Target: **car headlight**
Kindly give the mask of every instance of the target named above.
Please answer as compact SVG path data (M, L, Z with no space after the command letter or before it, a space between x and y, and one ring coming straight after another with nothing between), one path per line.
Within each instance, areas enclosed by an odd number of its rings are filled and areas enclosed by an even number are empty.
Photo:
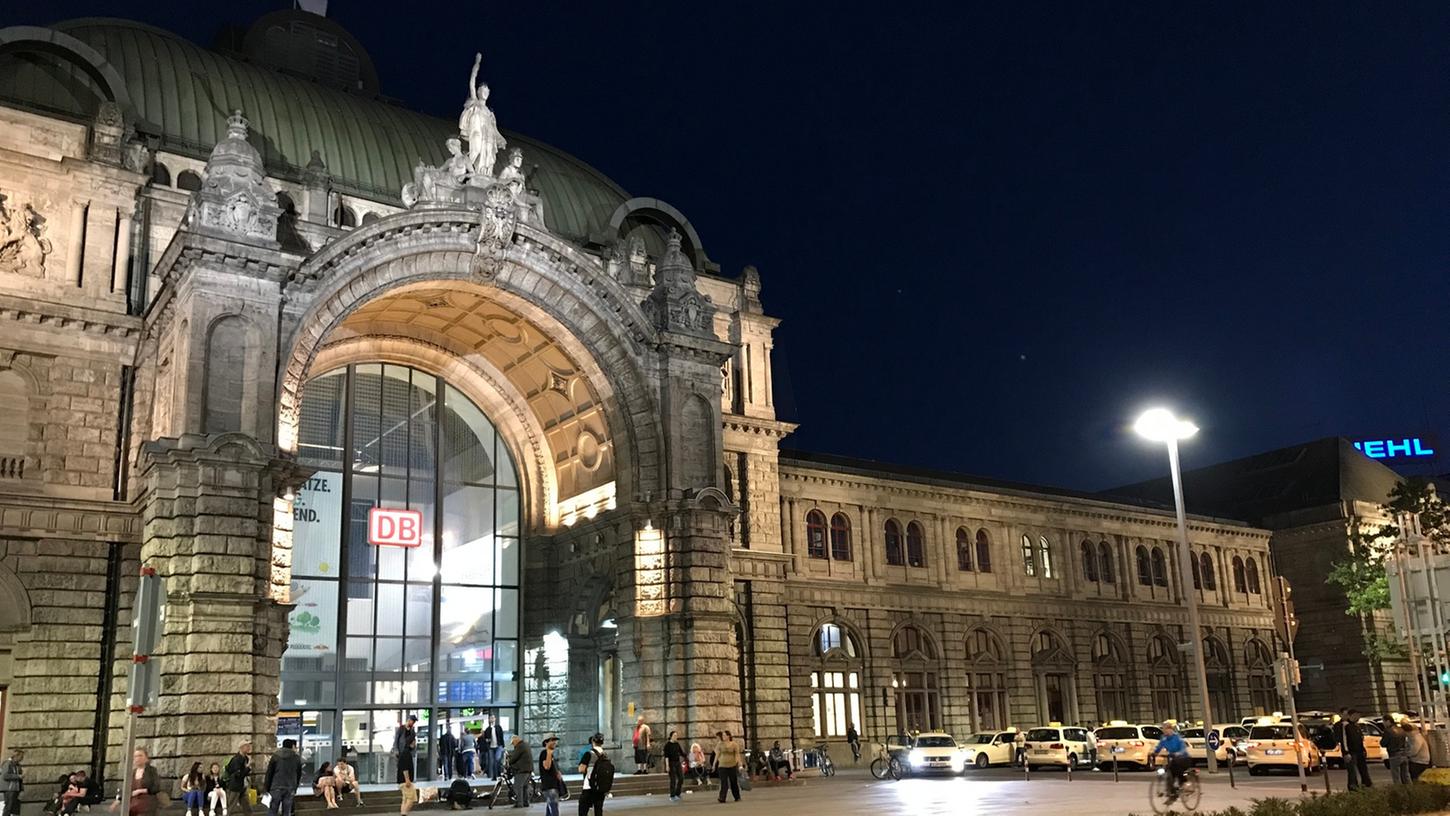
M923 763L925 759L925 755L923 751L919 749L912 749L908 755L909 764L916 765Z

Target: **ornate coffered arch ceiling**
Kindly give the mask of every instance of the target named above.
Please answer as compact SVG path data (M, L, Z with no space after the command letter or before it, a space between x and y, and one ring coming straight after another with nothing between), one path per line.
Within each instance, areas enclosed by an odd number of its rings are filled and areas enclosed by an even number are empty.
M565 525L613 505L615 472L613 441L598 394L579 366L554 339L534 323L490 298L486 289L450 284L422 283L398 288L355 309L330 336L329 342L376 336L406 337L443 347L499 374L525 403L543 431L556 476L559 501L558 517Z

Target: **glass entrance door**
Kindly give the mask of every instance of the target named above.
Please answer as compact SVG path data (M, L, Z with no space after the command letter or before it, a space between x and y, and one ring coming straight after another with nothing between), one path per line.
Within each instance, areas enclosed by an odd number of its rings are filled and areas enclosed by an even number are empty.
M1065 723L1069 721L1069 714L1067 704L1067 675L1053 673L1042 675L1042 691L1044 706L1044 712L1049 722Z

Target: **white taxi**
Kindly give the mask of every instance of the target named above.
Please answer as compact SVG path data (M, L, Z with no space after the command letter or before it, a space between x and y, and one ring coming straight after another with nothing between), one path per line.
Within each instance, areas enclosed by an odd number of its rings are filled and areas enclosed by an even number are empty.
M906 760L911 772L920 773L935 771L946 771L958 774L965 768L966 752L951 735L944 732L927 732L916 735L906 755Z
M1251 775L1258 775L1276 768L1293 770L1298 762L1309 772L1316 770L1321 763L1321 752L1310 737L1304 726L1272 722L1272 718L1264 718L1265 722L1250 727L1248 740L1245 744L1245 757Z
M1012 728L1004 731L973 734L963 742L965 764L978 768L985 768L995 765L1010 765L1014 763L1016 729Z
M1095 731L1100 767L1110 766L1114 760L1120 765L1148 767L1150 754L1162 736L1162 729L1156 725L1135 725L1116 719Z
M1042 766L1078 767L1090 764L1090 756L1087 743L1088 735L1087 729L1054 723L1047 726L1030 729L1025 736L1026 761L1030 770Z
M1219 764L1227 763L1231 754L1239 761L1244 756L1241 744L1247 741L1249 728L1236 723L1215 725L1212 730L1218 732L1220 745L1215 752L1215 759ZM1189 754L1196 762L1207 763L1207 749L1204 729L1200 724L1183 729L1181 735L1187 744Z

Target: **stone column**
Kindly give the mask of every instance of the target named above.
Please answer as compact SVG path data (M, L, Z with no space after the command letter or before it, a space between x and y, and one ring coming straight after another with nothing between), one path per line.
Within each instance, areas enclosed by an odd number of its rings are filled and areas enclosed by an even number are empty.
M66 284L78 286L82 283L82 266L84 254L83 238L86 226L86 211L89 204L88 200L77 199L72 200L68 226L66 258Z
M281 602L276 581L288 572L274 564L272 540L277 498L300 481L300 472L276 464L269 451L242 434L190 435L145 444L142 564L157 569L167 586L166 631L158 656L161 667L161 695L158 704L136 723L138 744L149 749L163 777L174 778L198 757L227 757L243 740L252 740L262 756L274 740L281 654L286 645L288 605Z
M130 261L130 250L132 226L132 213L117 211L115 251L113 261L111 284L111 292L116 293L124 293Z

